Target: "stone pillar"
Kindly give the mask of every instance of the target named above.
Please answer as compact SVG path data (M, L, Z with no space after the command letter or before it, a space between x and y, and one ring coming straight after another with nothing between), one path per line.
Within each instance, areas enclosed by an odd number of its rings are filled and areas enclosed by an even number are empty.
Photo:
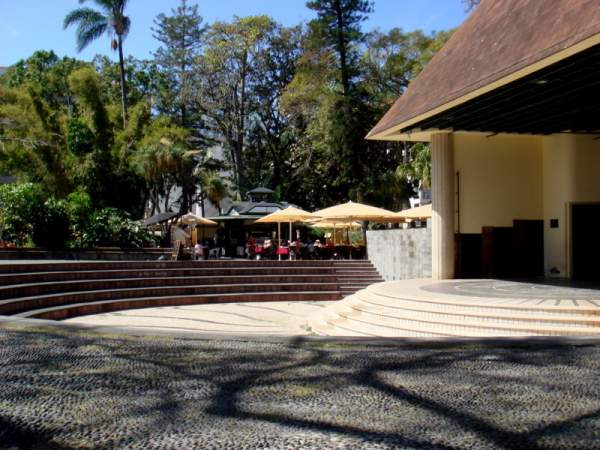
M454 278L455 238L455 223L454 219L455 213L454 160L453 137L451 133L433 134L431 145L432 167L432 207L433 211L432 218L432 278L438 280Z

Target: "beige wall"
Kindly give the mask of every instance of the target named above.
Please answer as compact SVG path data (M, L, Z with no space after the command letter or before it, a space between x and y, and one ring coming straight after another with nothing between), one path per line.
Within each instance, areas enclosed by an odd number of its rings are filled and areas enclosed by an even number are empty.
M460 233L481 233L482 226L512 226L514 219L543 219L542 151L543 145L541 137L498 135L487 137L483 134L467 133L454 133L455 169L460 173Z
M600 202L600 141L591 136L579 135L564 135L552 135L543 139L544 195L544 210L545 226L544 230L545 246L545 266L547 275L552 267L560 270L560 276L570 276L570 204L580 202ZM559 219L559 228L549 228L549 219Z

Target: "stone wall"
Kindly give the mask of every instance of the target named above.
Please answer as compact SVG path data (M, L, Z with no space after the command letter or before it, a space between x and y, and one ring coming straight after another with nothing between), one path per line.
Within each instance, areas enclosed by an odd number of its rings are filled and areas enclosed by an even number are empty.
M426 228L377 230L367 230L367 238L369 259L386 281L419 278L426 278L431 277L431 265L432 261L431 252L431 227Z

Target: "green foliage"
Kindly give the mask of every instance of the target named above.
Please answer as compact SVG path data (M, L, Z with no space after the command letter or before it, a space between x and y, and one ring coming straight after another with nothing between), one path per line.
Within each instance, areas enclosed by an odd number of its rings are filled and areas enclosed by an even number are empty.
M37 212L43 210L46 196L41 186L30 183L23 183L21 184L12 184L0 185L0 227L2 227L2 240L22 246L30 243L33 229L33 217Z
M77 156L84 156L93 150L95 137L93 133L83 120L77 117L74 117L69 120L67 127L67 136L66 134L67 147L70 152Z
M141 248L147 246L155 245L154 239L151 233L137 223L131 220L127 214L113 208L105 208L92 214L82 235L80 243L82 247L108 247L115 246L125 248Z
M186 0L181 0L180 6L171 10L171 15L159 14L155 20L154 36L161 44L153 56L167 84L164 89L159 90L158 105L162 113L168 114L177 119L177 124L190 128L199 119L198 112L193 103L192 96L194 89L194 67L195 61L200 55L206 28L203 24L203 19L199 14L197 5L189 6Z
M40 185L46 195L38 206L54 196L48 207L56 212L51 220L59 229L66 206L73 240L84 246L83 234L94 211L117 207L140 219L144 215L169 210L189 211L193 202L208 200L219 206L225 196L236 196L260 184L275 189L278 197L310 209L352 199L398 209L418 185L428 186L427 155L416 147L404 154L401 144L365 141L365 135L448 38L449 31L427 35L420 31L406 33L401 30L363 32L362 25L372 9L370 0L312 0L306 5L317 13L308 26L284 27L265 16L239 17L205 26L196 6L183 1L168 15L158 15L153 32L161 44L151 61L140 61L120 55L130 22L123 12L127 2L118 0L94 0L97 10L82 8L69 14L64 25L78 25L77 36L83 46L107 32L120 54L118 64L100 55L91 64L41 51L9 68L0 79L0 172ZM27 224L12 220L10 232L21 244L33 238Z
M65 248L67 243L70 239L71 235L69 216L67 204L64 200L60 200L50 197L43 204L41 208L33 208L30 213L31 221L31 237L34 245L38 247Z
M421 143L416 143L408 150L410 154L406 161L399 165L396 170L396 174L398 178L403 179L409 182L413 182L420 183L420 187L426 189L431 187L431 151L428 145Z
M209 171L202 174L201 179L201 183L204 196L216 206L221 214L221 203L229 194L229 189L222 176L221 177L217 171Z

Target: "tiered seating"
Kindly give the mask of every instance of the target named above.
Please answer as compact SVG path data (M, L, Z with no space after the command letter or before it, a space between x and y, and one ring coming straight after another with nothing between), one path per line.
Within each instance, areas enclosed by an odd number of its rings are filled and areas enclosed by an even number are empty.
M375 281L380 281L376 271L368 261L266 261L223 260L219 261L86 262L20 263L0 265L0 315L7 315L58 320L84 315L139 308L210 303L280 301L313 301L338 300Z
M408 280L403 282L394 282L377 284L351 295L309 318L308 324L314 332L324 335L369 336L388 337L447 337L454 336L475 337L544 335L549 336L600 336L600 302L565 301L561 302L550 301L543 304L538 300L524 298L490 298L464 297L427 292L419 289L421 283L430 285L431 281Z

